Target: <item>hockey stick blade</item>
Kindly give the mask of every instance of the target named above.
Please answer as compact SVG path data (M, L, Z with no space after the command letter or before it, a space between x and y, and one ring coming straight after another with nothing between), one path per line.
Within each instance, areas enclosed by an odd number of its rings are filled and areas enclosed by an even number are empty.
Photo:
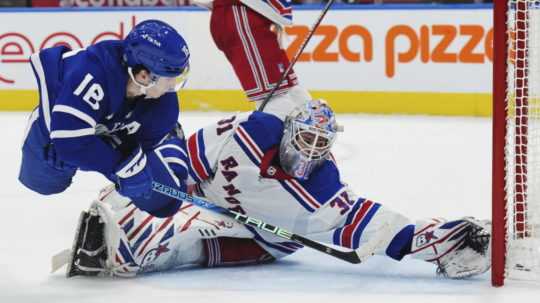
M336 249L324 244L290 232L279 227L267 223L263 221L216 205L201 198L195 197L183 192L157 182L153 182L153 190L157 192L178 200L185 201L206 209L228 216L245 225L248 225L263 231L271 233L279 237L296 242L303 245L350 263L357 264L363 262L374 254L376 250L380 248L389 236L387 232L390 229L385 225L381 226L381 231L376 233L377 235L365 243L358 250L344 251Z

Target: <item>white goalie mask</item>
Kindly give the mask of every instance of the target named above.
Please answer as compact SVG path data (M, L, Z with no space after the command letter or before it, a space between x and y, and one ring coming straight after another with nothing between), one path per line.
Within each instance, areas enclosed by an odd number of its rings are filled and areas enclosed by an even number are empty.
M333 112L324 100L310 100L305 105L295 110L286 118L284 128L284 134L281 141L279 154L281 166L287 174L295 178L302 180L308 179L313 170L324 162L330 154L331 148L336 138L337 132L342 130L335 121L335 116Z

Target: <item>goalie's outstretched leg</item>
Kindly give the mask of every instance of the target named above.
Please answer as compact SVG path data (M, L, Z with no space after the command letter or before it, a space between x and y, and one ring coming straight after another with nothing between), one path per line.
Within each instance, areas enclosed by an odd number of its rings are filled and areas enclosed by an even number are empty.
M72 250L66 250L54 256L52 262L53 272L67 264L67 277L80 276L98 276L131 277L150 272L158 272L180 268L186 266L197 266L210 267L268 263L277 259L253 239L253 234L242 225L230 218L210 212L187 203L173 216L165 218L158 218L136 208L130 200L118 194L112 186L102 190L99 199L93 202L88 211L82 212L77 227Z

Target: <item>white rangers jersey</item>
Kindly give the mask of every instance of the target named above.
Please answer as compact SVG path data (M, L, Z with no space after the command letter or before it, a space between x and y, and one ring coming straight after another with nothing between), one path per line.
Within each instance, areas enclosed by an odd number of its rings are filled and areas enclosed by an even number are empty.
M329 160L311 174L308 180L300 181L288 176L279 166L279 145L283 132L283 122L271 114L254 112L224 119L211 126L201 129L190 137L187 142L191 169L191 177L199 184L200 194L205 196L208 200L223 207L231 209L318 241L355 249L377 231L377 222L394 221L392 232L396 233L409 224L409 220L398 214L382 208L379 204L363 198L357 198L340 179L339 171L334 161ZM278 258L294 252L301 246L293 242L287 242L273 235L247 226L261 246ZM392 243L384 246L379 253L400 250L404 243Z

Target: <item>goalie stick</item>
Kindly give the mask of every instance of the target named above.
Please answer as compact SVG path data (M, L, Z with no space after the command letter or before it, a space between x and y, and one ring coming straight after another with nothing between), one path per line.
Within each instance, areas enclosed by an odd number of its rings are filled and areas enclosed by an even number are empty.
M262 112L271 98L290 72L305 48L324 17L334 2L336 0L329 0L323 9L320 15L312 27L308 35L295 55L287 68L282 74L278 81L263 101L260 106L257 110Z
M374 253L386 239L390 234L388 224L383 224L375 237L364 244L358 249L349 251L342 251L293 233L277 226L272 225L261 220L247 216L238 212L221 207L201 198L195 197L157 182L152 182L153 190L157 192L178 200L189 202L198 206L232 218L241 223L273 234L277 236L303 245L345 261L350 263L357 264L363 262L368 258L374 254Z

